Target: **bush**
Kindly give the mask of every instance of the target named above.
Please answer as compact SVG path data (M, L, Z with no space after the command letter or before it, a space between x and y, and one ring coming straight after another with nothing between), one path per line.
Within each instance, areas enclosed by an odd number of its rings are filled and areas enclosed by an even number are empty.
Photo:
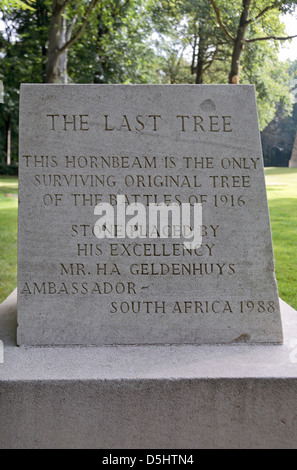
M14 176L18 176L18 165L16 162L12 162L10 166L5 163L0 162L0 175L7 175Z

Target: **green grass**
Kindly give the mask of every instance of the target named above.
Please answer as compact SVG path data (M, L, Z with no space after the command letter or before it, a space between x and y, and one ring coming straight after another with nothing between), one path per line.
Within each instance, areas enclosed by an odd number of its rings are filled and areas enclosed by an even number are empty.
M18 182L17 178L11 177L5 177L1 176L0 181L0 303L14 290L17 285L17 215L18 201L17 196L18 186Z
M273 239L276 267L276 275L281 298L297 310L297 185L297 169L277 168L267 168L265 171ZM8 177L0 177L0 303L10 294L17 284L17 200L16 196L18 186L16 178Z
M274 249L276 269L276 275L278 283L280 297L297 310L297 169L279 168L267 168L265 171L266 177L268 198L271 222Z

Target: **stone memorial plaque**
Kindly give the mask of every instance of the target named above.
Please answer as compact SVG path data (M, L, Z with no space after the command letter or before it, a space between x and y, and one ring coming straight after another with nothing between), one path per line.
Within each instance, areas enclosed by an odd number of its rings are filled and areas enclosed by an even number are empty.
M18 345L80 345L250 343L282 343L282 333L278 293L275 277L272 245L254 86L206 85L151 86L147 85L22 85L20 112L18 300Z

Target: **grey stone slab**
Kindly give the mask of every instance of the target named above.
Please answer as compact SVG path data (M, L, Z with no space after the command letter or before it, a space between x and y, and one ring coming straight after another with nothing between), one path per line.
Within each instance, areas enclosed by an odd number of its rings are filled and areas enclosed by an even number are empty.
M176 378L191 379L196 377L207 378L277 378L282 377L297 378L297 352L297 312L281 300L282 317L284 328L284 345L250 345L246 344L218 345L163 345L80 347L16 347L16 290L6 302L1 305L0 312L1 317L0 328L0 336L4 344L5 354L5 361L1 368L1 381L23 380L27 381L44 380L91 380L95 379L110 380L128 380L136 377L140 379Z
M158 449L245 448L294 449L297 445L297 422L295 416L297 397L297 312L281 301L284 341L284 345L211 345L70 347L17 347L15 335L16 327L16 291L0 308L0 336L4 343L4 364L0 364L0 449L34 448L71 449L89 448L106 449Z
M20 192L18 284L18 344L23 345L195 344L248 342L253 343L282 343L282 333L278 295L274 271L273 256L254 86L185 86L23 85L21 91L20 120ZM99 217L94 214L94 206L101 202L115 204L117 195L125 195L127 203L141 203L147 208L148 203L203 203L202 247L190 252L184 248L185 239L159 238L137 239L123 238L98 240L91 231Z

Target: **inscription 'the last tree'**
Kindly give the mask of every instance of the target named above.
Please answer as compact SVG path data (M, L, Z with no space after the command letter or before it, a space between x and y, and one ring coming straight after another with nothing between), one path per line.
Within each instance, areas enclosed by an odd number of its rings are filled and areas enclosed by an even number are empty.
M18 344L32 345L179 344L236 343L239 337L253 343L282 342L279 302L276 283L254 88L250 86L173 86L71 85L67 86L23 85L21 90L20 123L20 191L18 281L19 310ZM195 223L195 210L202 209L201 224ZM150 226L149 209L156 208L154 223Z

